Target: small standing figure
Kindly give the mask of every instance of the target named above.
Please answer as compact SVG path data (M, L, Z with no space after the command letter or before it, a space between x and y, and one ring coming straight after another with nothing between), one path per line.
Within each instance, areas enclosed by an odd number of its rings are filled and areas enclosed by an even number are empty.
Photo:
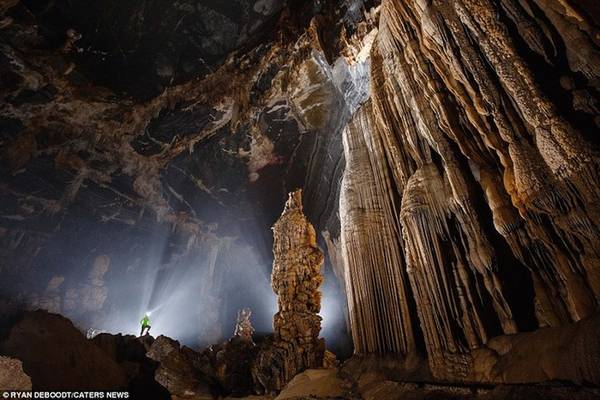
M253 333L254 333L254 329L251 324L250 319L252 312L250 308L244 308L238 311L237 321L235 331L235 336L251 342Z
M67 30L66 34L66 38L61 50L64 54L68 53L73 49L75 42L82 38L82 35L73 29L72 28Z
M140 320L141 326L141 331L140 336L144 336L145 334L149 334L149 331L151 327L150 324L150 320L148 314L145 314L141 321Z

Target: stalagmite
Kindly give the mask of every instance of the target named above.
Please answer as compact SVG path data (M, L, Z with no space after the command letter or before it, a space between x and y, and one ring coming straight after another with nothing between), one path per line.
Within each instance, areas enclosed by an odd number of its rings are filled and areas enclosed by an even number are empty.
M319 338L321 326L321 318L318 314L321 306L321 295L319 288L322 283L321 267L323 263L323 254L316 244L316 232L303 214L301 189L289 194L283 213L273 227L274 240L273 249L274 260L271 279L272 287L278 298L278 310L273 320L274 334L271 342L259 353L253 372L256 382L267 391L279 390L297 374L309 368L322 367L325 348L324 340Z
M238 315L235 329L234 336L246 341L252 342L252 336L254 332L250 319L252 312L250 308L245 308L238 311Z

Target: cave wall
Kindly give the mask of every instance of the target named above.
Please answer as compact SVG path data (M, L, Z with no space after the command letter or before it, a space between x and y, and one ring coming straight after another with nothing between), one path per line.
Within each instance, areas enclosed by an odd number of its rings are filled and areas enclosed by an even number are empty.
M473 350L484 347L491 337L579 321L597 312L599 299L598 162L598 29L593 8L562 1L388 1L382 1L377 38L371 49L371 101L354 115L343 136L347 162L340 202L342 244L352 329L356 352L412 353L415 335L422 336L432 374L439 379L474 379Z

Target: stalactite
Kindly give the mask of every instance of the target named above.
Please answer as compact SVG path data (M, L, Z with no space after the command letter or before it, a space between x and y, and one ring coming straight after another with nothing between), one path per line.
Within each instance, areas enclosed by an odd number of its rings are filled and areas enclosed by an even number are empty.
M580 130L598 121L596 90L598 79L596 26L567 2L548 0L490 0L416 1L383 0L377 37L371 51L371 101L355 114L344 135L347 166L340 201L344 258L352 326L369 327L353 334L358 351L406 352L381 339L377 328L389 318L377 303L386 289L372 274L374 269L406 269L411 289L393 295L415 297L415 308L395 312L417 314L433 374L438 377L468 379L472 376L473 350L483 346L492 336L540 326L556 326L585 318L598 310L600 273L598 151ZM553 84L571 93L573 109L590 116L588 122L574 122L553 94L545 92L532 60L559 78ZM402 254L405 261L383 262L386 253ZM373 241L384 240L385 250L373 249ZM532 295L526 306L515 299ZM528 274L530 281L508 282ZM391 226L392 238L380 238ZM362 231L355 226L378 225ZM568 69L560 59L566 56ZM379 219L367 219L373 212ZM485 222L489 212L491 224Z
M408 304L408 284L401 251L398 225L393 203L386 193L392 190L391 185L383 159L370 158L369 153L382 154L382 145L371 133L370 105L366 104L356 114L344 132L343 136L346 161L346 168L342 184L340 200L340 211L342 230L341 237L351 324L355 349L358 353L392 351L403 354L415 353L414 332Z
M430 366L437 377L445 379L456 377L466 378L471 371L471 359L468 350L479 347L494 333L493 326L483 321L486 309L481 292L487 288L491 297L495 295L493 286L496 282L487 282L491 277L478 276L477 271L472 265L472 258L464 238L468 233L461 233L462 223L452 216L451 199L449 183L439 173L435 164L428 164L415 171L404 189L401 214L406 253L407 267L427 345ZM501 320L506 315L497 315Z

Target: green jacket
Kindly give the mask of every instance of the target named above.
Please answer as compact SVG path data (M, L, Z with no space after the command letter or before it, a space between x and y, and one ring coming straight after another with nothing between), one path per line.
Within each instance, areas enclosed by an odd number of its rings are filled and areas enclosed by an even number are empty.
M140 322L143 328L144 327L150 326L150 321L148 316L144 316L144 317Z

